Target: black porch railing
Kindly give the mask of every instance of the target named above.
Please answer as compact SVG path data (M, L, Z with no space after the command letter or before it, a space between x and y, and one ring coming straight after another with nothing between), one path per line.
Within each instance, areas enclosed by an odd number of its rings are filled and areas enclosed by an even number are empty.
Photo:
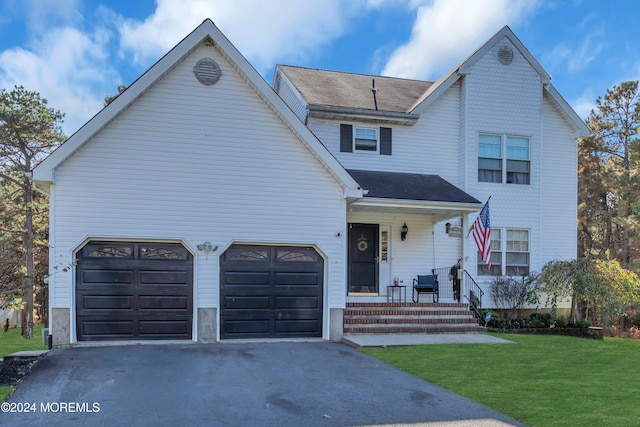
M439 295L440 299L452 299L462 303L461 298L463 297L469 305L470 310L472 310L480 322L485 321L482 317L482 299L484 292L466 269L462 273L462 277L458 277L457 269L453 269L450 267L436 268L432 269L432 274L436 274L439 285Z
M464 280L465 298L468 300L470 308L478 319L481 325L484 321L482 314L482 298L484 294L482 290L469 273L464 269Z
M440 299L453 299L459 302L459 291L456 289L459 289L459 281L454 281L454 278L451 273L451 267L446 267L444 268L436 268L432 269L432 274L437 275L439 296Z

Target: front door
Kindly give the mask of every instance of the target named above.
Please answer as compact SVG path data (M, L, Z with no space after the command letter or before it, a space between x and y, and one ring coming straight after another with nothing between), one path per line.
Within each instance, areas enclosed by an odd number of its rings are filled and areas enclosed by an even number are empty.
M351 224L349 230L349 293L378 293L378 244L379 226L371 224Z

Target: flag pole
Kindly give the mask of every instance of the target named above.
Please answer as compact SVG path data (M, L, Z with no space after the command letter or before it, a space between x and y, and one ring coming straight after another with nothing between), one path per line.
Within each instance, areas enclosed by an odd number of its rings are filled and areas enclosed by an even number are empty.
M472 223L468 230L467 237L466 235L465 240L469 236L473 229L473 223ZM490 200L492 196L490 195L487 200L487 202L482 206L484 207Z

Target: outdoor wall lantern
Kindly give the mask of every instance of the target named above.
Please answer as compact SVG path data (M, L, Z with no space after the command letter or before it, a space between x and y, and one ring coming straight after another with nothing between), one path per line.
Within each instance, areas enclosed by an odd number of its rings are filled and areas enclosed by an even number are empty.
M447 222L445 225L445 228L446 234L449 234L451 227L451 223Z
M405 222L401 229L401 239L403 242L406 238L408 232L408 228L406 222L405 220Z
M205 258L209 259L208 258L209 253L218 249L218 246L213 246L210 242L206 241L201 244L197 245L197 249L205 254Z

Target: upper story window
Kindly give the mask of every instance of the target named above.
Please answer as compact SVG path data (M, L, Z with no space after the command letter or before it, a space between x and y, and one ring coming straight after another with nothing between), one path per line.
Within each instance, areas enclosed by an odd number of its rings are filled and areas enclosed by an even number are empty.
M374 152L378 150L378 129L374 128L365 128L355 127L354 132L354 146L355 150L370 151L374 151Z
M381 155L392 155L392 128L382 127L366 127L355 126L348 124L340 124L340 152L364 152L377 153Z
M530 139L527 137L505 135L483 134L479 134L478 165L478 182L488 182L518 184L530 184Z

